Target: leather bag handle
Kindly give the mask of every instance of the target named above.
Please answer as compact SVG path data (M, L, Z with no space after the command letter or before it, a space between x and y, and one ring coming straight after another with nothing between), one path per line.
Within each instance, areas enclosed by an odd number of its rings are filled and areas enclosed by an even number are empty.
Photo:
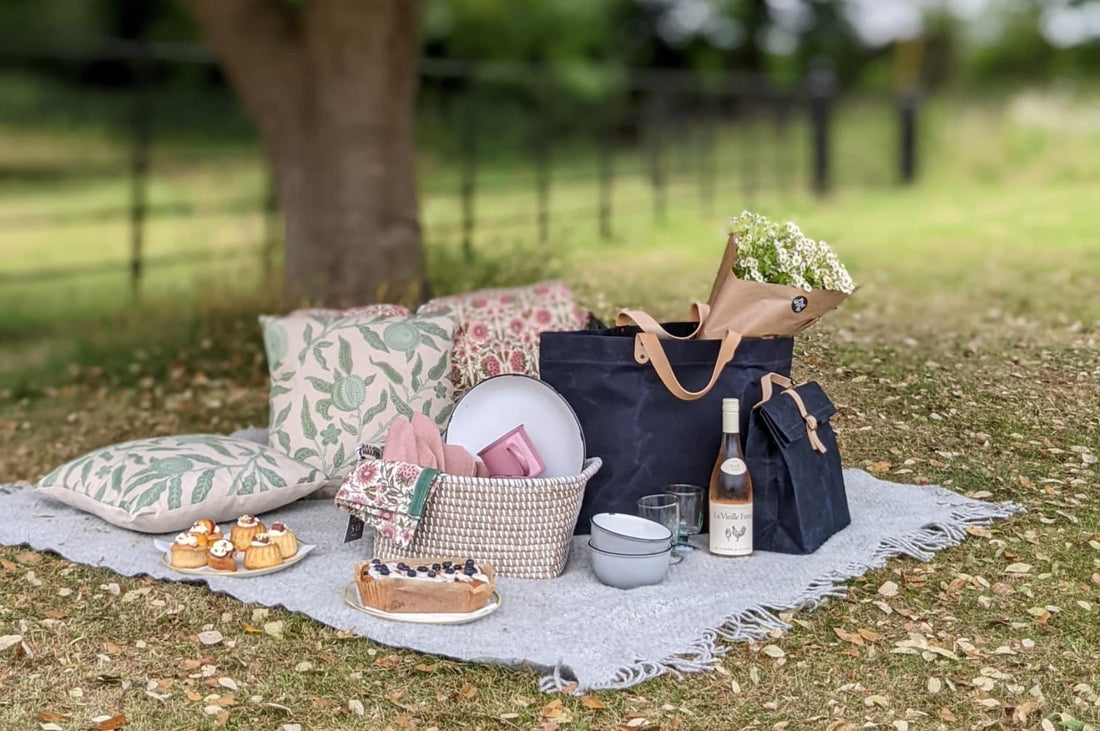
M697 400L705 396L713 389L726 365L732 360L741 341L741 335L728 329L724 336L710 380L701 390L693 392L686 389L679 382L669 362L657 335L649 332L638 333L635 337L635 360L640 364L650 363L669 392L680 400L691 401Z
M688 340L696 338L700 332L710 312L710 305L700 302L692 302L690 321L699 323L698 327L690 334L686 336L674 336L667 332L653 317L641 310L625 309L621 310L616 317L615 323L617 327L627 326L634 322L644 333L651 333L663 339Z

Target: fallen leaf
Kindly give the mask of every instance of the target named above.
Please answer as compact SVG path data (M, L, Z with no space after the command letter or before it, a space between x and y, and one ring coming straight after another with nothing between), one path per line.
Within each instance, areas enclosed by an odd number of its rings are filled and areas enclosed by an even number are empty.
M859 635L869 642L875 642L880 640L884 637L879 633L866 628L858 628Z
M309 661L302 661L294 666L295 671L302 673L308 672L313 669L313 664Z
M288 724L283 724L280 729L280 731L302 731L301 725L296 723L290 723Z
M468 683L464 683L458 694L467 699L472 699L478 696L479 693L478 688Z
M91 719L94 731L112 731L122 728L125 724L127 719L123 714L119 714L98 716Z
M606 705L596 697L588 695L582 695L579 700L582 705L592 710L601 710L606 709Z
M866 466L867 471L876 474L883 474L889 471L891 464L886 461L876 461L878 462L873 462Z
M395 667L400 664L400 657L392 654L377 659L373 664L376 667L384 669L390 669Z
M232 679L228 677L219 677L217 683L222 687L235 692L238 688L237 683Z
M36 714L37 721L44 723L66 723L70 720L70 716L50 711L41 711Z
M932 676L934 677L929 677L926 683L926 689L931 694L939 693L942 689L942 682L939 678Z
M262 629L253 625L245 623L243 628L246 633L253 634L257 634L264 633Z
M284 639L284 623L281 619L276 621L263 623L263 632L277 639Z
M1026 725L1031 714L1039 710L1038 704L1030 700L1022 703L1012 708L1012 720L1019 725Z
M1030 564L1019 562L1017 563L1012 563L1004 569L1004 573L1019 574L1025 574L1030 572L1032 568Z
M897 596L899 588L895 582L891 581L886 581L879 587L878 592L881 595L885 597L893 597Z
M197 702L201 700L203 696L195 691L188 690L184 692L188 699L193 702Z
M200 632L197 636L200 643L204 645L214 645L223 641L223 636L218 630L210 630L208 631Z
M779 647L773 644L770 644L763 647L761 651L768 656L777 659L785 656L785 652Z
M544 718L553 719L561 715L563 711L563 704L561 699L555 699L542 707L539 714Z
M438 668L439 664L437 663L426 664L424 663L420 663L415 666L415 670L424 673L432 673Z
M39 727L40 731L64 731L63 727L53 722L40 722Z
M348 702L348 707L349 711L361 717L365 715L365 708L362 702L357 699L350 699Z
M40 563L42 559L41 555L32 551L24 551L17 554L16 559L18 562L26 565L34 565Z
M839 627L834 628L834 632L840 639L858 646L863 646L864 644L863 638L858 633L849 631Z
M21 635L12 634L14 635L8 635L0 636L0 652L5 651L12 647L21 643L23 639Z

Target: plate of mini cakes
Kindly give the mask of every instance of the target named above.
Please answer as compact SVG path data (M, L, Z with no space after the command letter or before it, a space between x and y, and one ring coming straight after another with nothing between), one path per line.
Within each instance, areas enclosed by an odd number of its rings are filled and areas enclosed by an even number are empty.
M195 522L189 530L178 534L172 542L155 539L154 544L162 554L161 564L178 573L205 576L215 575L239 577L251 577L280 571L299 562L314 549L314 545L301 543L294 532L284 523L276 521L267 526L253 515L243 515L231 525L228 534L223 533L215 521L204 519Z

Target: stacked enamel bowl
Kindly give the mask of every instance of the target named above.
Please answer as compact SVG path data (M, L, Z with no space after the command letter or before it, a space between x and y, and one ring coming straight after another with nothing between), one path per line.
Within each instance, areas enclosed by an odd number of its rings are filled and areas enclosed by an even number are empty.
M591 529L590 547L594 573L601 583L621 589L628 589L660 583L667 573L672 547L672 535L669 529L657 522L636 516L619 513L601 513L592 517L590 525Z

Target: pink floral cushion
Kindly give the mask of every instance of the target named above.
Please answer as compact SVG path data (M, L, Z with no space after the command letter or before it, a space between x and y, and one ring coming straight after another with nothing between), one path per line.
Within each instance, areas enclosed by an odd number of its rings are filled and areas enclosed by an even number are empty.
M420 312L448 309L458 317L459 322L452 358L452 377L456 397L482 380L496 375L514 373L538 376L539 334L548 331L563 331L584 329L588 314L576 305L572 292L563 282L550 281L527 286L505 289L489 289L435 299L423 305Z

